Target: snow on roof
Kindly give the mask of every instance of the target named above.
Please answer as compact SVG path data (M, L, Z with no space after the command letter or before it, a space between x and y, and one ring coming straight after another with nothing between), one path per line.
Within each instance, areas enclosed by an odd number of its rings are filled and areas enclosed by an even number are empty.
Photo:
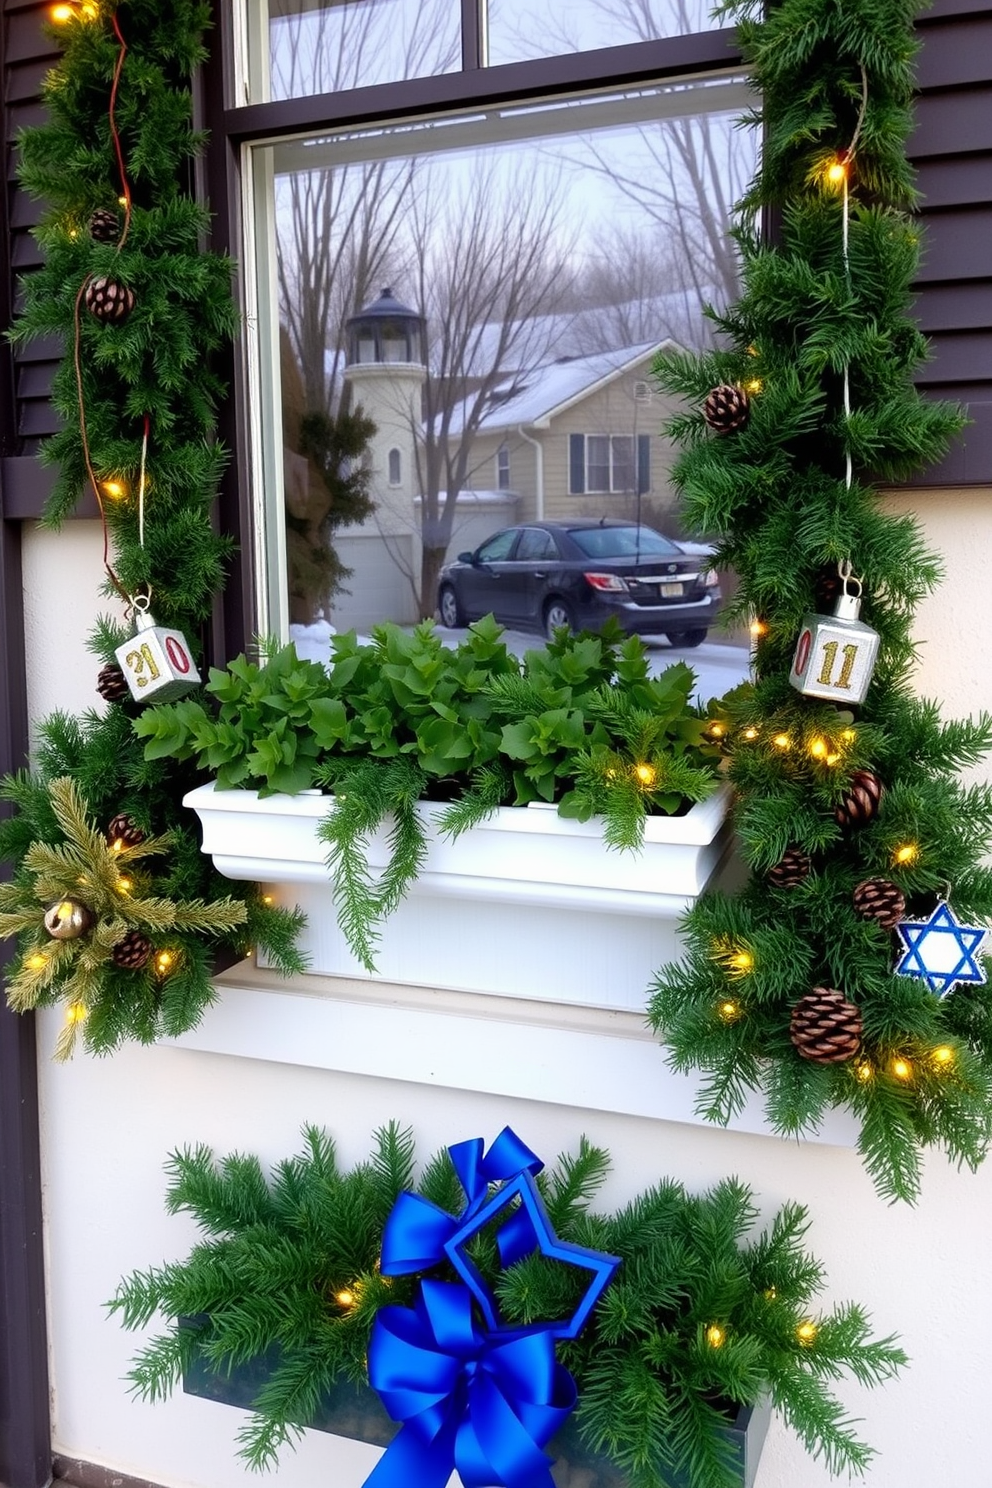
M533 369L519 380L510 377L492 394L491 407L479 424L479 433L525 425L542 424L596 388L650 357L670 342L664 340L643 343L633 347L554 361ZM462 432L464 413L473 403L470 398L455 412L450 431L455 437Z

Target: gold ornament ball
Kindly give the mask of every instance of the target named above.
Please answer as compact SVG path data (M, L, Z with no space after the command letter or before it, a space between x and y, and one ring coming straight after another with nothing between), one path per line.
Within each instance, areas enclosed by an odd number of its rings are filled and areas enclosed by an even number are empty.
M67 898L59 901L49 907L44 916L45 929L52 938L59 940L69 940L78 938L85 934L92 924L92 914L86 906L77 901Z

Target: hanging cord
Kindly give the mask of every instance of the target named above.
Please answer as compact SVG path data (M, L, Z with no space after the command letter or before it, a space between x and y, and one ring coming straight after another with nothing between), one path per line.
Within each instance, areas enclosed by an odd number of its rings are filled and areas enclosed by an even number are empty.
M850 208L849 189L849 166L853 162L865 117L868 98L867 74L864 65L860 64L862 88L861 102L854 132L849 146L839 153L838 160L843 168L842 199L842 247L845 277L848 288L851 283L849 249ZM845 421L851 418L850 382L849 364L845 361L843 383L843 392ZM845 450L845 485L849 491L853 481L853 464L849 446Z
M93 467L88 435L81 361L81 323L80 308L93 276L88 274L79 289L74 306L74 364L82 446L87 473L99 509L103 538L103 565L112 584L125 602L128 612L138 608L137 600L126 590L109 561L110 535L105 506L99 482ZM124 246L130 229L132 212L131 193L116 116L116 104L121 75L128 49L115 11L112 17L112 25L119 49L113 76L108 112L110 131L119 171L124 209L124 224L115 249L118 254ZM139 546L144 549L144 503L150 419L146 413L144 420L138 494ZM150 590L143 598L146 610L150 597Z

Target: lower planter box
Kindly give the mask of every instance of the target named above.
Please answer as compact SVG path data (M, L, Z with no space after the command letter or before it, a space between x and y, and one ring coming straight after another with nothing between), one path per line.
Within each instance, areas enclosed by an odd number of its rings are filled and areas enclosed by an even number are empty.
M389 1418L376 1393L368 1387L345 1382L336 1385L326 1396L318 1416L307 1424L313 1429L386 1447L401 1428ZM571 1418L546 1448L556 1461L551 1473L557 1488L627 1488L628 1477L603 1454L592 1452L582 1444L575 1421ZM275 1361L268 1353L228 1373L217 1374L198 1356L183 1377L185 1393L250 1410ZM770 1419L771 1405L766 1401L754 1406L742 1406L734 1420L728 1420L726 1435L731 1444L738 1472L738 1488L753 1488L758 1462ZM692 1488L687 1478L678 1474L658 1488Z
M426 864L407 898L383 926L377 962L378 977L385 981L640 1012L653 974L678 954L677 922L719 868L729 841L727 786L681 817L649 817L642 851L618 851L604 845L601 823L565 820L552 807L504 808L453 842L439 835L432 824L440 808L427 802L421 808L429 842ZM184 802L198 813L203 827L203 849L226 877L264 882L279 902L298 903L310 920L303 944L314 974L367 978L338 929L318 825L334 804L330 798L314 794L262 798L250 791L219 791L209 784L188 794ZM369 866L380 871L387 861L386 833L380 831L368 843Z

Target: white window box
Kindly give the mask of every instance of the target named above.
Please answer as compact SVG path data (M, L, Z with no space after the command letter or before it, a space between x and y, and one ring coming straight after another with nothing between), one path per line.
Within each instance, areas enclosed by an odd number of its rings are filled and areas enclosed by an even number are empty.
M432 823L440 808L428 802L421 808L430 843L426 865L398 910L383 925L376 961L378 978L389 982L439 987L617 1010L642 1011L653 974L678 953L676 922L715 873L727 848L728 787L724 787L681 817L649 817L642 851L620 851L604 845L601 823L562 819L554 807L503 808L453 842L437 833ZM316 826L332 807L331 798L313 794L260 798L250 791L219 791L207 784L185 797L203 824L203 847L226 877L265 882L279 902L297 902L309 917L303 945L315 975L369 977L349 950L337 926L326 863L327 846L317 838ZM384 832L369 841L368 852L372 870L383 869L388 857Z
M358 967L339 933L317 825L332 804L322 795L268 797L204 786L185 797L203 823L204 848L227 877L265 882L279 902L300 904L310 916L304 946L311 958L311 972L288 983L269 969L241 963L215 978L217 998L196 1029L171 1042L189 1050L376 1078L697 1125L698 1076L671 1072L643 1014L655 970L678 953L677 918L716 873L729 848L728 791L722 790L681 818L650 818L641 854L606 849L599 826L562 820L553 808L506 809L452 843L433 834L425 872L384 928L375 977ZM847 1111L830 1111L810 1142L852 1147L858 1131ZM733 1130L769 1135L760 1096L753 1095L729 1124ZM373 866L385 862L385 843L377 836L369 846ZM440 808L425 803L428 822Z

